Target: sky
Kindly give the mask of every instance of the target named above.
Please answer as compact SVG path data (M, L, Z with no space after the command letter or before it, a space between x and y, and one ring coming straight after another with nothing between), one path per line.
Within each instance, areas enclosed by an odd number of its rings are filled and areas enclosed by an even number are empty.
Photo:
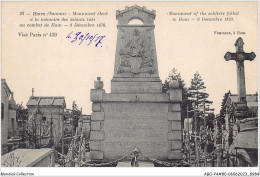
M238 37L243 37L245 52L255 52L256 58L252 61L245 61L246 88L247 94L254 94L258 89L258 65L257 6L257 2L140 2L34 2L2 2L2 34L1 69L1 78L5 78L10 88L14 93L14 97L17 103L21 103L25 106L31 94L32 87L35 91L35 96L65 96L67 108L72 108L72 102L75 100L79 107L82 107L84 114L91 114L90 89L94 88L94 81L99 76L103 82L106 93L110 93L110 86L113 75L117 35L117 29L116 10L122 10L127 6L137 5L144 6L150 10L156 10L155 27L155 39L159 73L160 78L163 82L173 67L178 69L188 88L195 72L199 72L205 82L206 90L209 94L209 99L213 101L212 107L216 109L214 113L218 114L224 93L230 90L232 94L237 94L236 61L225 61L224 56L227 51L235 52L234 44ZM30 23L29 19L36 16L22 16L18 14L22 11L32 14L36 12L65 12L69 13L76 12L108 12L109 15L95 16L95 23L105 23L107 27L61 27L45 28L19 27L19 24L25 24ZM192 21L172 21L173 17L168 12L199 12L214 13L212 12L238 12L233 21L218 22L214 21L201 21L203 16L198 16ZM107 36L103 40L102 47L96 47L92 45L78 45L69 41L66 36L73 31ZM18 32L49 33L57 33L57 37L19 37ZM232 35L216 35L213 31L224 32L236 32ZM246 33L237 35L237 31Z

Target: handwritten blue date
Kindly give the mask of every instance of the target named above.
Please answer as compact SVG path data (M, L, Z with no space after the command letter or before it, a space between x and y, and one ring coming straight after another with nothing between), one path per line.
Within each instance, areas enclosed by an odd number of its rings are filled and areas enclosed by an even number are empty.
M69 33L66 37L66 38L71 39L71 43L73 43L77 41L79 41L78 45L80 45L85 41L87 42L87 46L88 46L93 42L96 48L98 45L102 47L102 41L105 37L105 35L102 36L97 34L95 35L91 35L90 33L84 34L80 33L82 32L73 33L73 31Z

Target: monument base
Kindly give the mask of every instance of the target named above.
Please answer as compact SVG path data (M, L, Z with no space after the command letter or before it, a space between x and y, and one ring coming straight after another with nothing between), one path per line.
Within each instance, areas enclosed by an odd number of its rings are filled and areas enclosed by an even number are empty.
M182 155L181 151L182 147L181 138L181 111L180 106L182 94L180 89L170 90L169 93L153 93L149 92L145 93L107 93L102 89L91 89L92 107L91 124L90 147L90 160L103 160L110 161L118 159L128 155L136 148L144 155L150 158L154 158L160 160L173 160L182 159ZM140 160L147 160L146 158L140 156ZM131 155L127 157L130 159Z

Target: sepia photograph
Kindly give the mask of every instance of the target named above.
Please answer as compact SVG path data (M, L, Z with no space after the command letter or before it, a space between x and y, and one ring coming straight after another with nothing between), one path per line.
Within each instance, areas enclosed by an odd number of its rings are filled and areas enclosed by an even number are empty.
M259 176L258 153L258 1L206 1L198 2L166 1L77 1L1 1L1 176L64 176L113 175L204 176Z

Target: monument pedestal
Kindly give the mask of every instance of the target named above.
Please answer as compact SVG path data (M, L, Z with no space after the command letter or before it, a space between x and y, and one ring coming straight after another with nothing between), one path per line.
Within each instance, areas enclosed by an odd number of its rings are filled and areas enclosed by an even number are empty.
M150 158L161 159L159 160L182 159L182 155L181 151L182 147L181 140L181 110L180 104L182 100L182 93L180 88L176 88L169 90L169 93L154 93L150 92L142 93L124 93L120 92L112 93L107 93L102 89L92 89L91 92L92 109L91 122L90 149L90 159L95 160L106 160L108 161L118 159L130 153L137 147L142 153Z

